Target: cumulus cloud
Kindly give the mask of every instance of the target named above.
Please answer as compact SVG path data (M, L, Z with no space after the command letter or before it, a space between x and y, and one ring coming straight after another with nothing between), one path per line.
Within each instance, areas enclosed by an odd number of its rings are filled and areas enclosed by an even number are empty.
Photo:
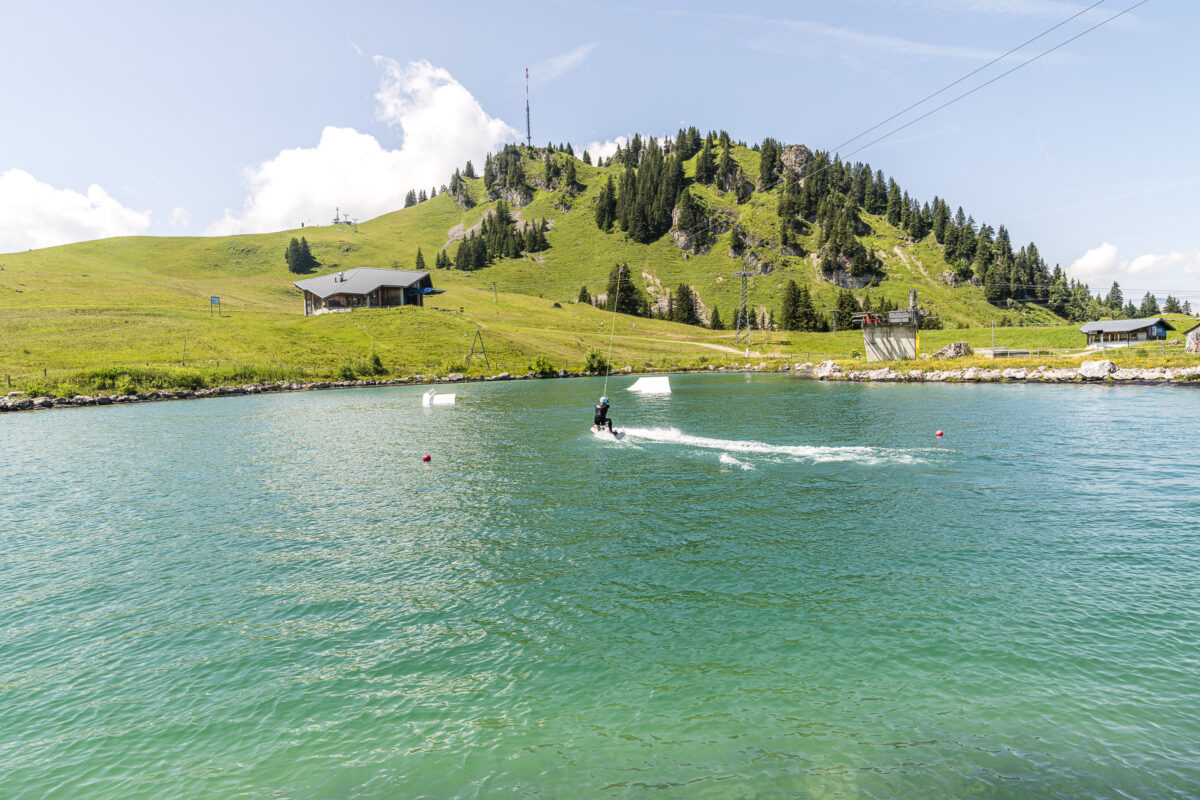
M0 175L0 252L46 247L84 240L144 233L151 223L150 212L128 209L98 185L90 185L85 194L69 189L59 189L38 180L28 172L13 168Z
M588 152L594 161L598 158L608 158L615 154L618 145L623 149L627 147L629 142L628 138L624 136L618 136L613 139L602 142L598 141L591 142L582 148L576 148L581 155L583 150Z
M531 68L530 76L533 81L539 83L544 83L555 79L581 63L596 49L597 43L587 43L570 51L546 60Z
M402 207L406 191L444 185L454 170L470 159L480 162L486 154L517 138L517 132L502 120L488 115L473 96L448 71L421 60L403 66L390 59L375 57L383 72L376 98L378 118L400 133L401 146L390 150L373 136L351 128L325 127L316 146L287 149L247 171L248 194L239 212L229 211L207 229L213 235L296 228L302 220L323 220L332 215L336 206L362 220Z
M1067 271L1070 276L1088 284L1094 290L1102 289L1115 281L1120 282L1127 296L1133 292L1153 291L1164 296L1170 293L1180 295L1200 292L1200 247L1184 252L1171 252L1163 254L1148 253L1124 259L1115 245L1106 242L1088 251L1072 263Z

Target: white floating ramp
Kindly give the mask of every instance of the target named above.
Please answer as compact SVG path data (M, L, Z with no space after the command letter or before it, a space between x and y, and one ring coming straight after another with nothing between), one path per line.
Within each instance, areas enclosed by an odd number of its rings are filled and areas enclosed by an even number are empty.
M449 394L439 395L435 388L431 388L422 395L422 405L425 407L436 405L454 405L456 400L456 394Z
M627 390L629 391L650 394L671 394L671 389L668 376L652 376L650 377L641 377L632 385Z

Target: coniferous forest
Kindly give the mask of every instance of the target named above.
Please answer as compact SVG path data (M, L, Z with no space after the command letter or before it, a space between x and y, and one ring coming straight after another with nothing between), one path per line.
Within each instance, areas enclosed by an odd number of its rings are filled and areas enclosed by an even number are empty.
M1094 296L1088 286L1068 279L1060 267L1049 267L1034 243L1016 244L1006 226L977 221L965 209L937 196L921 201L868 162L845 162L836 155L766 138L751 147L720 130L702 134L694 125L662 139L637 135L606 157L575 153L571 145L509 146L486 157L481 175L470 162L451 176L446 192L466 211L481 203L495 203L476 226L434 255L435 268L475 271L509 259L527 258L552 248L551 222L544 218L521 218L518 210L543 193L550 193L556 212L586 214L596 234L642 245L671 241L688 255L706 255L728 238L728 253L765 275L789 257L813 263L822 279L839 287L831 299L816 300L817 286L791 278L779 284L770 304L761 303L749 321L752 326L813 331L848 325L855 311L887 310L896 304L872 289L889 280L888 254L871 238L878 226L900 232L909 246L932 246L940 256L929 279L951 287L971 287L996 309L1041 308L1068 321L1152 313L1153 297L1138 305L1124 301L1115 285L1107 296ZM609 286L584 286L579 300L598 303L603 287L608 308L616 296L619 309L634 314L653 315L689 324L715 326L736 324L735 309L705 302L703 289L691 282L642 288L632 268L616 295L616 266L609 262ZM774 215L764 236L763 209ZM413 205L437 194L414 194ZM1172 297L1169 310L1185 308Z

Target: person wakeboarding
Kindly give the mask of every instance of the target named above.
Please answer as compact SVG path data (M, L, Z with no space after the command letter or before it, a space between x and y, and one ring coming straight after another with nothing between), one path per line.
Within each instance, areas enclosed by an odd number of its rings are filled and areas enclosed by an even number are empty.
M595 406L594 425L598 430L607 426L608 432L615 434L612 421L607 415L610 407L606 396L602 396L599 403Z

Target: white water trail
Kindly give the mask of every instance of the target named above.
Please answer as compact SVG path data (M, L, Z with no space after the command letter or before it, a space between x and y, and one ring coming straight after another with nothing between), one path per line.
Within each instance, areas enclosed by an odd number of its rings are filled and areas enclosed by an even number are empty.
M896 449L862 446L833 446L777 445L754 441L721 439L689 435L675 428L627 428L625 439L721 450L728 454L758 454L770 456L783 456L790 460L814 463L847 462L867 465L924 463L924 459L910 452Z
M753 465L738 459L725 452L721 452L718 459L722 465L735 466L745 471L751 471L755 469Z

